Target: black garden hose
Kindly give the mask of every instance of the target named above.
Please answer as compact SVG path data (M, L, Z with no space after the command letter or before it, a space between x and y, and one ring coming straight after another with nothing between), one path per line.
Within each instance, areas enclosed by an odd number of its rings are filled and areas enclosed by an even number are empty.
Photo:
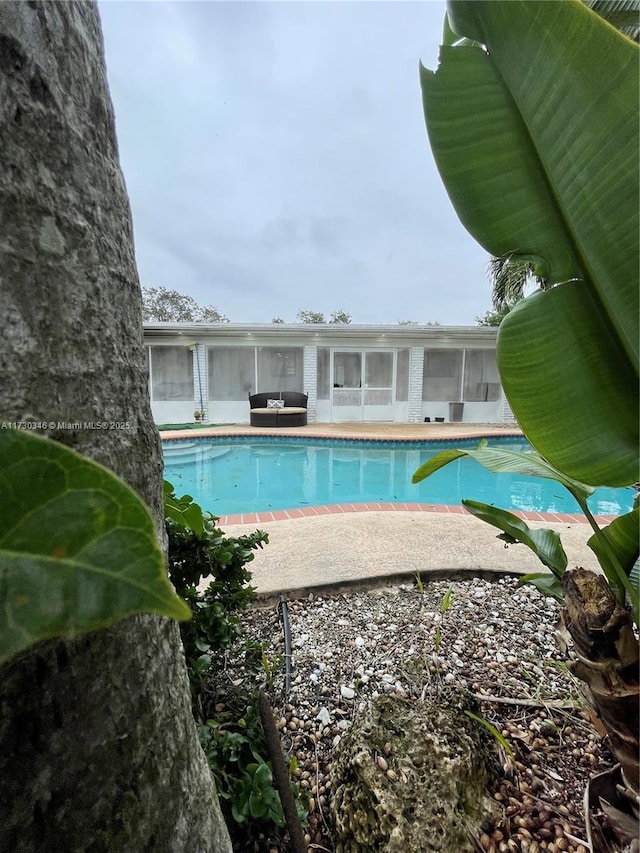
M285 672L284 681L284 686L285 698L289 698L291 686L291 662L292 658L291 651L291 637L288 610L287 601L285 596L281 595L279 600L280 604L281 616L283 625L284 643Z

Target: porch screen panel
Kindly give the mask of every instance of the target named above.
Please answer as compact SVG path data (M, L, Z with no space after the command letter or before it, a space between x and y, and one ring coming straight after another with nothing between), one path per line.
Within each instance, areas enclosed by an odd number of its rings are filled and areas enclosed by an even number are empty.
M210 347L208 353L209 399L221 401L246 401L249 394L255 393L255 347Z
M150 348L152 372L152 399L156 401L193 401L194 396L193 373L193 354L186 346L155 346Z
M346 388L357 389L361 388L361 354L356 352L334 352L334 388ZM336 398L334 393L334 403Z
M330 352L329 348L323 347L317 349L317 400L330 400Z
M400 349L397 351L396 366L396 402L404 402L408 401L409 377L409 349Z
M365 384L367 387L380 388L391 388L393 380L393 353L389 352L377 352L367 351L365 355Z
M423 373L423 401L456 401L460 399L461 386L462 350L452 349L425 349L425 355Z
M280 391L303 391L304 380L303 363L303 347L259 347L258 352L258 388L259 392Z
M467 350L465 359L464 395L463 399L470 402L497 401L500 397L500 379L494 350L478 350Z

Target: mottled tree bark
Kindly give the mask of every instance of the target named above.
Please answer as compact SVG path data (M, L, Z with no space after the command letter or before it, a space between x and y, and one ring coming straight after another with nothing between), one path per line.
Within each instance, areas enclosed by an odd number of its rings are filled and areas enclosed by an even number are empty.
M135 265L130 210L118 159L113 112L108 92L98 11L93 2L14 2L0 4L0 420L52 423L42 431L112 469L136 489L151 508L162 531L160 440L151 420L142 336L140 287ZM175 623L153 617L137 617L74 641L45 642L0 668L0 851L50 853L69 851L222 853L232 850L206 761L197 741L179 632ZM131 426L97 430L87 425L107 422Z
M626 782L637 797L640 788L639 743L640 721L640 687L639 678L640 646L634 631L631 612L619 605L604 576L578 567L566 573L563 579L565 602L563 617L567 629L572 638L577 659L572 668L574 673L588 685L594 706L607 732L611 748L625 775Z

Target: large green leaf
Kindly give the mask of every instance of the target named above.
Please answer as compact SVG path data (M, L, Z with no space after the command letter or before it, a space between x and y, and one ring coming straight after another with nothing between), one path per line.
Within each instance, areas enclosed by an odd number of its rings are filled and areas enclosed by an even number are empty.
M454 449L441 452L430 459L416 470L412 478L412 483L418 483L446 465L462 457L467 456L473 459L494 473L502 473L517 474L554 480L569 490L580 504L595 492L593 488L570 478L558 471L534 451L521 452L499 447L489 447L484 439L475 449Z
M630 579L631 573L638 558L640 549L639 538L640 509L636 506L632 511L617 518L604 528L597 532L588 540L588 544L595 554L610 584L622 597L624 589L628 593L637 616L638 604L638 588ZM625 577L629 580L625 583Z
M528 584L533 586L545 596L552 597L562 604L564 601L564 594L561 581L556 575L548 573L532 573L521 576L518 580L517 586L522 586Z
M552 461L556 467L590 483L614 486L626 485L635 481L638 475L638 417L637 378L619 344L597 310L589 292L577 294L575 284L563 284L521 302L504 320L499 331L498 363L505 393L512 403L523 431L540 452Z
M584 0L585 4L610 24L627 36L637 42L640 36L640 0Z
M542 563L550 569L559 579L567 568L567 558L558 533L547 528L537 529L531 528L520 518L509 512L485 503L468 500L463 500L462 504L473 515L482 520L503 531L504 535L500 537L511 543L522 543L532 550Z
M55 442L18 430L1 430L0 439L0 663L37 641L58 636L70 636L104 627L127 616L147 612L178 619L190 619L190 609L174 593L167 576L162 554L158 546L153 520L140 498L110 471Z
M490 254L533 260L537 273L552 283L572 282L525 301L502 322L498 340L498 359L505 391L522 428L536 449L558 468L587 483L617 485L633 482L637 476L638 420L638 188L638 47L578 1L537 3L520 0L459 0L447 4L450 24L462 43L442 45L437 73L420 69L427 128L438 168L461 221ZM487 46L470 45L466 38Z

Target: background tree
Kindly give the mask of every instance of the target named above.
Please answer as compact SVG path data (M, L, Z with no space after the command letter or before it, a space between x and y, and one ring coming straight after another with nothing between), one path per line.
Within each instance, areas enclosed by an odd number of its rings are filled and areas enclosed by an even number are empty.
M141 298L133 251L131 216L118 159L113 112L107 88L99 17L95 3L18 2L0 4L0 146L5 166L0 172L0 217L3 222L0 303L0 416L6 421L99 421L129 423L130 428L107 430L48 430L49 435L114 470L144 498L163 530L161 450L150 412L141 328ZM67 640L42 642L0 668L0 773L0 851L46 853L72 849L76 853L230 853L231 848L208 767L194 728L184 659L176 623L148 616L127 619L110 629Z
M488 265L488 276L492 290L492 304L496 311L502 313L501 319L507 314L512 307L534 289L547 290L550 286L547 280L535 274L535 266L532 262L511 256L507 256L502 258L492 257Z
M350 314L341 309L333 311L330 318L329 322L332 324L351 324L352 318Z
M280 317L276 317L271 320L272 324L284 324L284 319Z
M494 310L489 310L483 315L476 317L476 323L480 326L497 327L511 310L513 306L509 304L505 304L504 306Z
M143 311L143 322L183 322L204 323L229 322L228 318L220 313L215 306L200 306L193 297L166 288L162 286L157 288L142 288Z
M329 320L325 317L324 313L308 310L300 310L296 315L296 322L306 324L350 324L352 319L350 314L340 308L331 313Z
M298 323L309 324L324 324L327 322L324 313L307 310L300 310L296 315L296 320Z

